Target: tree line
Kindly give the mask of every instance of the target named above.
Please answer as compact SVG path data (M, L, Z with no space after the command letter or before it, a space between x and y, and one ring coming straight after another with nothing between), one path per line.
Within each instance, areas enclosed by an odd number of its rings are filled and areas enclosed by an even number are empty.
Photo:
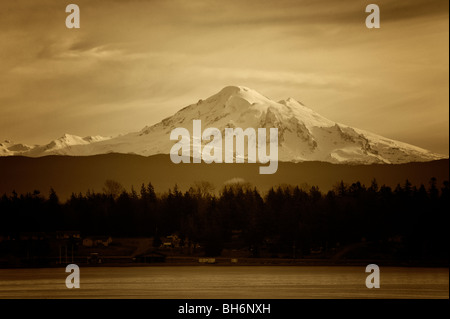
M439 187L433 177L427 185L414 186L408 181L394 188L383 185L379 187L375 179L368 187L360 183L347 184L341 181L331 190L325 193L314 186L307 190L289 185L274 187L264 194L251 185L241 183L224 186L217 196L208 182L195 183L187 192L181 192L176 185L163 194L157 194L151 183L141 186L140 190L127 191L117 181L106 181L103 191L74 194L65 202L61 202L53 188L47 197L38 191L19 195L14 192L10 195L4 194L0 199L0 235L17 237L21 232L51 232L59 230L78 230L83 235L106 235L116 237L154 237L156 243L160 237L175 234L182 240L202 244L207 255L217 255L226 247L234 243L234 247L248 247L257 257L262 249L268 249L275 253L291 253L293 246L299 257L318 249L325 251L335 248L362 242L386 243L398 250L399 258L408 259L429 259L448 260L448 221L450 185L447 180Z

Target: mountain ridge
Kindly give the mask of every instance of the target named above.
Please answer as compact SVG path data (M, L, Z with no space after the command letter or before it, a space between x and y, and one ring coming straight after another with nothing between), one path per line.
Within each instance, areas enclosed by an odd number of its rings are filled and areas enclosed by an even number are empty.
M72 135L66 135L43 146L31 146L17 147L18 151L12 151L11 146L7 147L0 145L0 156L20 155L34 157L53 155L85 156L110 153L126 153L147 156L158 154L168 154L174 143L169 137L172 130L178 127L184 127L192 134L192 120L201 119L202 130L208 127L216 127L223 133L225 128L278 128L279 160L292 162L319 161L338 163L370 164L377 163L396 164L401 163L430 161L447 158L419 147L384 137L358 128L354 128L325 118L292 97L276 102L254 90L243 86L226 86L216 94L180 109L174 114L151 126L146 126L138 131L114 137L80 137Z
M155 155L147 157L129 154L101 154L92 156L68 156L52 155L40 157L12 156L0 158L0 194L10 194L14 191L21 194L38 190L47 195L51 187L64 200L70 198L71 194L84 193L88 191L101 191L106 180L111 179L121 183L125 188L138 190L142 183L152 183L156 191L163 193L176 186L182 191L186 191L196 182L209 181L219 193L224 185L237 182L248 183L264 192L278 185L298 185L307 191L314 185L324 192L332 189L340 181L350 184L358 181L368 187L375 178L379 186L385 185L395 189L397 184L403 185L406 180L417 186L424 184L426 188L431 178L436 177L438 186L449 179L449 159L419 163L359 165L355 164L337 164L312 161L299 163L287 162L280 162L277 174L264 175L258 174L259 164L246 163L232 165L215 163L211 164L202 163L194 165L185 163L175 164L171 162L168 155Z

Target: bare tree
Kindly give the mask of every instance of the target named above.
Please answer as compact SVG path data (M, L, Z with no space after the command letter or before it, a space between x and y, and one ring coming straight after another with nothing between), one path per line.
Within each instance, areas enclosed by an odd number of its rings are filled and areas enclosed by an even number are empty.
M103 189L104 194L111 196L114 198L116 198L125 190L123 186L118 182L114 180L109 179L105 181Z
M215 189L214 185L207 181L196 181L192 187L191 188L191 192L194 194L196 194L202 197L205 197L214 195Z

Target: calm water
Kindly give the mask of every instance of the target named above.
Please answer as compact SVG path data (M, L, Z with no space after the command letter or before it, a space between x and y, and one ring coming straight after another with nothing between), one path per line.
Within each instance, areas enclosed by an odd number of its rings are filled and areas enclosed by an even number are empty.
M449 298L449 273L447 268L408 268L380 267L381 288L377 289L368 289L365 285L366 274L365 267L335 267L255 266L211 266L127 267L80 268L80 279L81 287L77 289L67 289L65 285L66 273L64 268L40 269L0 269L0 298L150 298L179 299L214 298L224 299L239 298L298 299L307 298Z

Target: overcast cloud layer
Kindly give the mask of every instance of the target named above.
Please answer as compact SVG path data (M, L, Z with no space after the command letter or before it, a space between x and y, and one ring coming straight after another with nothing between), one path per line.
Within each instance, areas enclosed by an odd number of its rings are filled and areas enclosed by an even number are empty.
M275 100L293 97L329 119L449 155L449 32L448 1L375 1L381 8L381 29L366 29L365 24L367 1L259 0L100 1L73 1L81 8L81 29L67 29L65 7L70 1L1 1L0 9L0 140L9 139L19 142L43 144L66 133L81 135L115 135L139 130L145 126L156 123L187 105L208 97L228 85L246 85Z

